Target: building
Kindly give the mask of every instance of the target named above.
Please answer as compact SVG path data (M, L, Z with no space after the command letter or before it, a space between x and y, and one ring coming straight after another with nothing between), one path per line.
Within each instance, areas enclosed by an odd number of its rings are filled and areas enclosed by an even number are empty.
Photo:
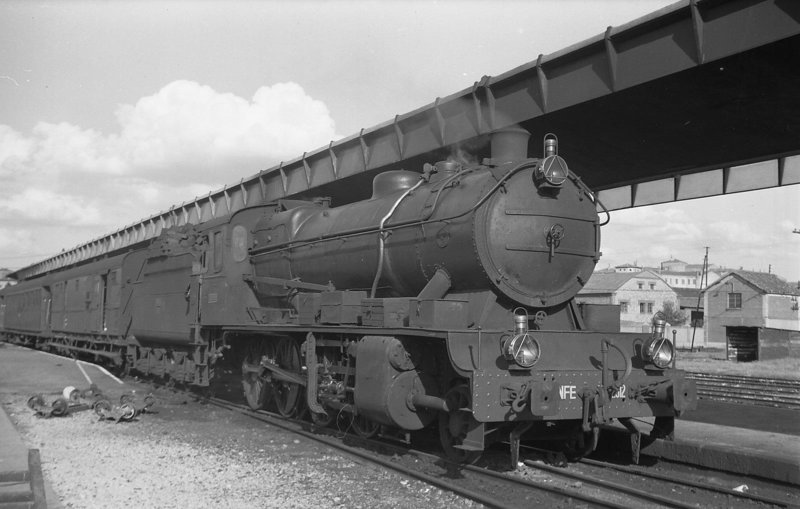
M7 276L13 271L3 268L0 271L0 289L5 288L5 287L15 283L15 281Z
M703 285L703 264L692 264L676 259L672 259L660 263L659 275L673 288L687 288L702 289L719 280L723 272L713 266L709 266L706 271L706 278L705 285Z
M621 272L599 271L594 273L578 294L577 301L581 303L618 305L620 309L620 321L621 331L628 332L649 332L653 315L663 307L664 303L668 301L678 304L678 294L654 271L641 269L637 272L625 271Z
M619 265L614 267L614 272L621 273L636 273L640 272L644 269L634 264L625 264Z
M687 319L691 317L693 313L701 313L696 318L700 320L700 326L702 326L702 315L704 308L703 292L699 289L687 288L673 288L678 296L679 310L683 312L686 315Z
M726 349L729 359L750 360L777 358L791 356L800 357L800 316L798 312L798 301L800 297L800 288L783 280L775 274L736 270L724 276L706 290L704 297L706 344Z

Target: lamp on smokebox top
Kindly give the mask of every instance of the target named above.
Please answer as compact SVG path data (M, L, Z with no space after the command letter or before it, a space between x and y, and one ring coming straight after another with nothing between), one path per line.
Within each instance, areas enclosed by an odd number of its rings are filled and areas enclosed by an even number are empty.
M557 137L551 133L546 135L543 141L544 151L544 158L534 171L533 176L535 185L539 188L560 188L569 176L569 169L565 160L558 155L558 142Z
M514 336L506 336L501 345L504 358L509 362L509 369L515 369L515 365L523 369L529 369L534 366L541 356L541 349L539 343L530 334L528 330L528 317L527 312L524 314L517 314L515 309L514 319L515 324Z

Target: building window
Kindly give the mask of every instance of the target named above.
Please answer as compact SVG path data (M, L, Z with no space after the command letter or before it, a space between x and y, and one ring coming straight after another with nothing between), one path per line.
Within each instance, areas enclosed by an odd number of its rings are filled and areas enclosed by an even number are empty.
M621 313L628 313L629 304L628 301L620 301L619 304Z
M643 282L639 282L637 283L638 285L638 289L643 289Z
M650 290L654 290L655 288L655 283L650 283L649 286Z
M742 297L741 293L728 293L728 304L727 309L741 309L742 305Z
M651 314L653 313L654 303L652 302L640 302L639 305L639 310L640 314Z

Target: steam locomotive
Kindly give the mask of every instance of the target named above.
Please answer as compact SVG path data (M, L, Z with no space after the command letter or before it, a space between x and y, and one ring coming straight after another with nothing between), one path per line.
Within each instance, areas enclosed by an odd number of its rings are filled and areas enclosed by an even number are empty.
M575 298L600 259L600 221L597 198L559 156L556 137L545 136L542 158L528 158L529 133L516 127L493 133L490 157L475 165L443 160L418 172L392 170L375 176L371 198L332 208L329 199L283 200L241 210L225 218L167 229L158 238L122 251L22 281L0 292L0 334L5 340L24 342L62 353L108 361L118 367L207 387L223 357L240 365L244 395L252 409L269 408L289 418L309 414L320 426L345 416L354 431L368 437L386 428L408 432L437 426L444 451L456 461L474 461L490 443L509 440L512 464L516 464L521 439L559 439L578 456L596 447L599 429L616 419L639 438L634 418L656 417L652 436L672 436L675 417L696 405L696 388L674 365L675 349L657 320L652 333L619 333L619 309L577 303Z

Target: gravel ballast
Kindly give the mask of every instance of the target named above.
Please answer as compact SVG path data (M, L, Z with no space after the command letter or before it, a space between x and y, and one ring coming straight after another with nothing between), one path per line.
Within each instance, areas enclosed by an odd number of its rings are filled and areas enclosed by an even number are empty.
M39 418L26 406L27 396L5 394L3 404L27 446L40 449L45 478L52 488L48 507L83 508L236 508L253 507L298 508L352 507L357 508L436 507L475 507L479 505L418 481L406 478L362 461L343 456L317 443L226 410L199 402L180 393L162 390L156 396L155 413L146 413L129 422L102 421L90 410L58 418Z

